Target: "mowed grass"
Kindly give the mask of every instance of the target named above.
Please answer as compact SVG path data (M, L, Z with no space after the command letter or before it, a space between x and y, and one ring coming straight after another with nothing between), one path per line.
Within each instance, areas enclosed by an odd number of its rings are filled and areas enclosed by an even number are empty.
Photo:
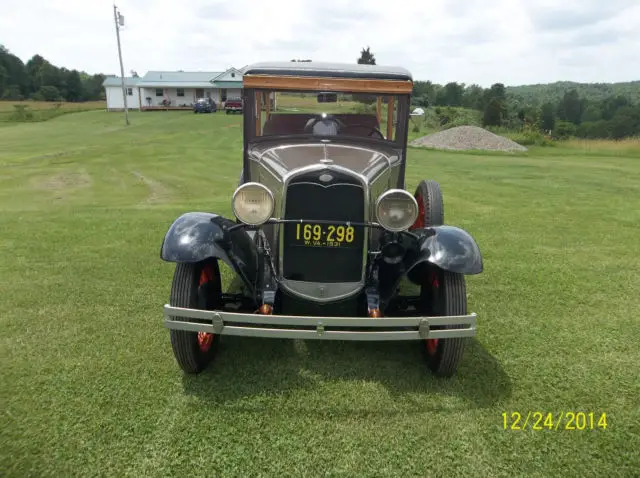
M463 227L475 236L485 257L485 273L467 278L470 310L479 313L478 336L470 341L458 374L450 380L435 379L427 371L416 343L353 343L224 338L215 364L199 377L184 376L175 364L162 316L162 305L167 301L174 266L160 261L159 248L166 230L180 213L195 210L230 214L230 198L239 177L242 152L241 117L173 112L131 113L132 125L125 129L121 113L89 112L68 115L43 123L13 125L0 129L0 268L1 384L0 469L3 476L610 476L637 476L640 472L640 330L638 316L640 309L640 152L589 152L559 146L518 155L448 153L409 149L408 186L411 191L423 177L437 179L443 188L447 223ZM607 430L540 430L505 430L501 413L539 413L582 412L607 415Z

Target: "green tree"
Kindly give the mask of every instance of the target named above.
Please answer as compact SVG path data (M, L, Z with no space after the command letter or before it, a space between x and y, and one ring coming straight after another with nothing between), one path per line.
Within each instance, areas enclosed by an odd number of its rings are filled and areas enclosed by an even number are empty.
M556 122L554 133L553 132L554 136L561 139L566 138L571 136L575 136L577 130L576 125L571 122L561 120Z
M367 47L362 49L360 53L360 56L357 61L358 64L363 64L376 65L376 62L374 54L370 51L370 47L368 45Z
M101 86L106 76L102 74L93 75L81 74L81 77L83 85L83 95L82 100L87 101L104 99L104 88Z
M426 107L435 105L436 94L435 85L430 81L421 81L417 80L414 83L412 94L413 98L416 105Z
M462 100L462 105L465 107L474 109L482 111L484 108L484 101L483 99L485 91L481 86L474 84L469 86L465 89L464 94Z
M0 99L7 100L19 101L25 99L17 85L9 85L4 91L3 95Z
M558 106L557 115L560 120L568 121L576 125L580 123L582 116L584 105L579 96L577 90L573 89L566 92L563 97Z
M585 109L582 115L581 122L594 122L600 120L602 117L602 107L596 104L590 103Z
M0 65L0 98L3 97L6 88L8 87L9 75L5 67L1 64Z
M490 89L485 92L485 96L488 101L493 98L497 98L500 102L506 100L506 90L504 84L500 83L496 83L491 85Z
M455 82L450 82L445 85L437 94L436 103L441 106L452 106L457 107L462 105L462 100L464 92L464 85L459 84Z
M610 121L610 131L612 139L619 139L630 136L633 136L640 133L640 107L625 106L618 109L613 117Z
M543 131L552 131L555 126L555 116L554 107L552 103L548 102L542 106L540 114L540 126Z
M66 94L65 96L67 101L80 101L83 96L83 87L81 79L78 70L72 70L67 73L65 81L66 89Z
M28 93L34 93L38 91L42 85L41 69L43 65L46 61L42 56L38 55L34 55L31 59L28 60L25 66L27 77Z
M602 118L605 120L611 120L615 115L617 110L623 107L630 105L630 101L625 97L621 95L616 96L612 96L603 100L601 111L602 109Z
M491 98L487 104L484 111L483 118L483 126L499 126L501 125L506 112L504 108L504 104L497 98Z
M4 68L5 74L5 88L12 86L16 87L20 90L20 94L24 94L28 93L27 77L25 69L25 66L20 58L12 54L2 45L0 45L0 67Z
M36 94L38 99L41 98L45 101L57 101L61 100L59 90L55 86L49 85L45 85L40 88Z
M495 83L485 93L485 105L483 116L483 125L500 126L507 117L506 96L506 91L504 85L501 83Z

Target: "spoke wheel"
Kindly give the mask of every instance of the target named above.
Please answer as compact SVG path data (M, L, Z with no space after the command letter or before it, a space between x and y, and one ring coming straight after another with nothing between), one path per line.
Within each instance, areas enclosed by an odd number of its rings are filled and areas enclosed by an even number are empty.
M419 229L427 227L443 225L444 221L444 209L442 192L438 183L431 180L423 180L419 184L414 195L418 205L419 210L417 219L410 229ZM427 269L426 265L422 265L417 268L409 278L415 282L424 286L423 282L426 277L419 277L420 273L429 275L427 279L435 290L439 288L439 280L435 273ZM429 355L435 355L437 350L438 343L438 339L426 339L426 350Z
M435 316L463 315L467 314L467 304L465 280L464 275L450 272L431 266L427 270L421 289L421 309L426 315ZM467 338L445 338L443 339L428 339L424 341L424 351L428 367L436 376L445 377L450 377L455 374L462 358ZM454 328L452 325L447 328Z
M207 289L210 285L215 280L211 263L206 263L201 270L200 275L198 289L198 295L199 299L206 294ZM205 332L197 332L198 345L201 352L205 354L210 350L213 344L214 334Z
M170 299L170 304L173 306L205 310L215 310L220 307L221 297L221 279L217 260L210 259L199 263L183 263L177 264L173 280ZM170 330L171 343L175 359L184 372L192 374L203 371L214 357L220 337L212 333L175 330Z

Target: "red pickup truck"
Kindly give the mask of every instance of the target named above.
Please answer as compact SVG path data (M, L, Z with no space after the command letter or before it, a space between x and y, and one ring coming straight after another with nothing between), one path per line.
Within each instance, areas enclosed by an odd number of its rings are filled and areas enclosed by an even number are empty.
M230 112L237 113L237 112L241 113L242 111L242 100L240 99L229 99L224 102L224 107L226 114L229 114Z

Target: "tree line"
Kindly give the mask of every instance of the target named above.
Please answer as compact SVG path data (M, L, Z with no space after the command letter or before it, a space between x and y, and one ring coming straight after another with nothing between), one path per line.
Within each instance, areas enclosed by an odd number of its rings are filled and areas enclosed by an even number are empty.
M589 95L589 88L582 88L582 96L576 88L566 89L562 95L552 98L536 95L532 87L523 87L528 95L518 94L518 87L507 88L501 83L493 84L490 88L453 82L443 85L435 84L429 81L414 81L413 100L415 105L423 107L463 107L481 111L483 126L500 126L512 129L536 129L559 138L570 136L589 138L607 138L618 139L630 136L640 135L640 100L633 101L637 95L640 99L640 82L636 82L636 88L628 90L623 95L610 88L610 96ZM541 93L547 85L539 85Z
M0 99L7 100L18 100L31 99L41 101L69 101L74 102L98 100L104 99L104 91L102 85L106 75L102 74L90 75L81 71L57 67L39 55L35 55L25 63L19 58L2 45L0 45Z
M496 83L487 88L474 84L468 86L463 83L452 82L442 85L426 81L414 81L412 96L414 106L435 107L437 112L443 107L459 107L476 110L482 113L483 126L500 126L512 129L538 130L559 138L570 136L589 138L607 138L618 139L630 136L640 135L640 81L615 84L585 84L562 82L546 85L530 85L506 88L503 83ZM376 64L375 56L369 46L361 49L357 64Z

